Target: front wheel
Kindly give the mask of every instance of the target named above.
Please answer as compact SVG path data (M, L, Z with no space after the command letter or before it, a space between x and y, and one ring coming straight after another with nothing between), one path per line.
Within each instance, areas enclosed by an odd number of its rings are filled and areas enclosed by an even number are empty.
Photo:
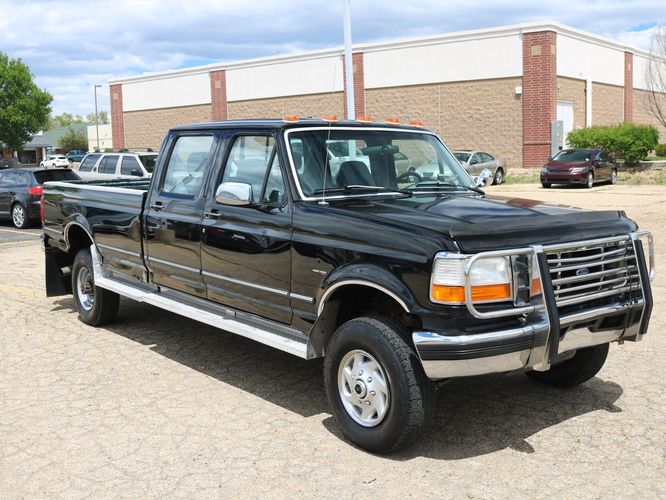
M429 417L433 394L432 383L426 378L416 353L406 341L404 328L398 323L383 317L362 317L353 319L339 327L328 344L324 366L324 380L328 399L335 417L347 437L355 444L369 451L379 453L389 453L407 445L418 438Z
M587 174L585 187L589 189L593 187L594 183L594 176L591 172Z
M578 350L573 357L561 363L551 367L549 370L542 372L532 371L526 373L531 378L542 383L562 388L570 388L586 382L595 376L601 369L606 361L609 349L609 343L586 348Z
M543 182L541 182L542 187L546 189L550 188L551 187L551 183Z
M119 306L119 295L95 285L93 267L91 254L89 249L84 249L79 251L74 260L72 267L72 288L75 304L79 314L79 318L85 323L94 326L98 326L110 322L116 317Z

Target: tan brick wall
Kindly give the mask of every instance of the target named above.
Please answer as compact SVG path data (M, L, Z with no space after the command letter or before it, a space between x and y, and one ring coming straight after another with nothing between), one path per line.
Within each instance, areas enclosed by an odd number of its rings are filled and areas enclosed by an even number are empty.
M177 125L211 121L211 104L193 106L124 112L123 116L124 120L125 148L144 148L149 147L155 149L159 148L166 133L169 129Z
M344 94L341 92L314 94L299 96L291 96L272 98L241 101L233 101L228 103L228 119L259 118L280 118L293 115L304 118L309 116L319 118L324 116L335 115L342 120L344 116Z
M574 128L585 127L585 82L586 81L562 77L558 77L557 83L558 85L557 101L574 102Z
M633 122L639 124L647 124L655 126L659 132L660 136L659 143L666 143L666 128L653 116L649 113L648 100L648 91L638 89L634 88L633 93ZM666 94L663 94L661 100L661 108L666 113Z
M401 121L420 120L424 122L425 126L437 132L450 149L481 149L505 159L509 168L522 166L522 146L523 130L522 105L520 97L515 95L515 87L521 85L522 78L502 79L396 87L366 90L366 113L375 120L383 120L388 117L398 117Z
M624 121L624 87L598 83L592 83L592 125L615 125Z

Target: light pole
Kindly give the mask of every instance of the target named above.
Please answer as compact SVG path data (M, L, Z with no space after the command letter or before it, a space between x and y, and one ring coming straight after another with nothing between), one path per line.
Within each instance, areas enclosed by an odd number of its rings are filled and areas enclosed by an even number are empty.
M100 147L99 138L99 120L98 115L97 94L97 88L101 88L103 86L95 84L94 87L95 109L96 134L97 150L99 151Z
M352 56L352 44L351 21L350 6L351 0L342 0L343 4L344 47L345 75L347 95L347 117L350 121L355 119L355 109L353 65Z

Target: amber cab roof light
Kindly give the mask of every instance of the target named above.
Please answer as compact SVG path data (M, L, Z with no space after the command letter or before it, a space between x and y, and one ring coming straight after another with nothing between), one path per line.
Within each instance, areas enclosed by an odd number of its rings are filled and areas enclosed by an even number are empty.
M337 116L335 115L330 115L322 117L322 120L326 122L336 122L337 120Z
M298 117L295 115L291 115L289 116L285 116L283 119L284 122L289 123L294 123L298 122Z
M385 121L390 124L399 124L400 122L401 121L397 118L386 118L386 120Z
M362 116L358 118L355 120L361 123L367 124L372 122L372 118L368 116Z
M421 121L417 120L412 120L414 121L409 121L408 124L414 126L419 127L423 127L424 125L425 124Z

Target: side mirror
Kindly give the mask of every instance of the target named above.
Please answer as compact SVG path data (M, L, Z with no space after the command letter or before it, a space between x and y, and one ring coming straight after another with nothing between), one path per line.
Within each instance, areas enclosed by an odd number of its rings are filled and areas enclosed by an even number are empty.
M469 165L473 165L478 163L479 162L475 159L471 159L469 162Z
M548 157L548 161L552 161L553 160L553 156L552 155Z
M479 175L476 179L476 186L480 188L485 187L488 183L489 179L491 179L493 175L491 171L488 169L484 169Z
M247 206L251 204L252 198L252 187L250 184L233 182L223 182L218 187L216 191L215 198L216 202L222 204L236 206Z
M135 169L131 171L131 174L132 176L143 177L143 175L142 171L138 169Z

